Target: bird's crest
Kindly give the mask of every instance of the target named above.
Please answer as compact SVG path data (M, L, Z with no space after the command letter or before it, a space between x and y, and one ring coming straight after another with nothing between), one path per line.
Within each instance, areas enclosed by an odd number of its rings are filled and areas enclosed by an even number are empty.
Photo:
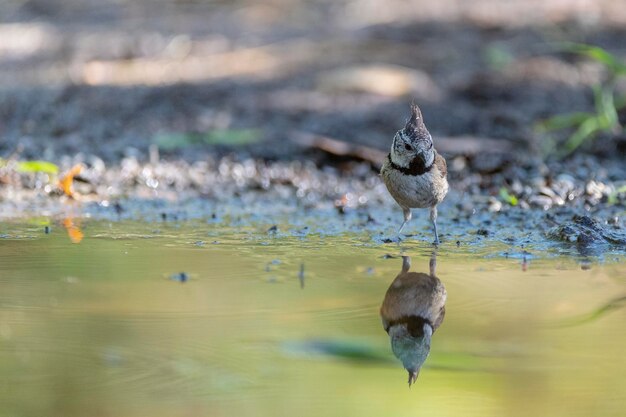
M404 132L407 136L414 140L429 136L428 131L423 121L423 117L420 109L415 103L411 103L411 115L404 128Z
M411 106L411 116L409 120L406 125L406 127L413 127L411 128L416 129L421 125L423 125L423 119L421 111L419 107L414 103L412 103Z
M419 369L415 370L408 370L408 382L410 388L416 381L418 377L419 373Z

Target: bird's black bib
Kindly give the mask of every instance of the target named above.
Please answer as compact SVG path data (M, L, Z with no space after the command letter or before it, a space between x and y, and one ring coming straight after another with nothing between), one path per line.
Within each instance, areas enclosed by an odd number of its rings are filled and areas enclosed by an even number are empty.
M410 335L417 338L424 336L424 332L423 328L424 324L428 324L432 330L433 325L429 320L423 317L415 315L410 316L403 316L398 319L394 320L388 322L388 326L384 329L388 334L390 327L399 324L407 324L407 329Z
M423 175L431 170L434 164L434 162L427 166L425 164L419 157L415 157L411 162L408 167L402 167L394 163L391 158L391 154L388 154L388 160L392 168L406 175L415 176Z

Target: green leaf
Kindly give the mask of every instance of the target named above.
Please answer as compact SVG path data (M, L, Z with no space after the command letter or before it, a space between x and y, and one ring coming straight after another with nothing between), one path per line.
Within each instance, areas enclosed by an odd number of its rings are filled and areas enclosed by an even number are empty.
M594 100L597 113L602 130L612 130L619 125L619 120L614 100L613 88L594 86Z
M618 197L622 194L626 194L626 185L622 185L622 186L618 188L608 195L608 199L607 204L610 205L614 205L618 203Z
M597 134L601 129L601 123L598 117L590 118L584 121L578 128L569 138L564 144L564 148L561 152L559 156L564 157L569 155L586 141Z
M619 120L618 110L626 107L626 96L615 97L615 88L617 76L626 74L626 64L616 57L600 47L585 44L571 43L564 43L561 48L590 58L604 65L611 73L608 80L593 86L594 100L594 113L574 113L555 116L535 124L536 131L545 135L547 132L565 129L576 129L565 142L562 149L557 153L557 157L564 157L570 154L586 141L592 139L602 132L616 134L622 129Z
M499 191L499 195L502 200L512 206L516 206L518 204L518 200L517 197L509 193L509 192L506 188L502 187Z
M57 174L59 170L58 166L55 164L47 161L37 160L30 161L23 161L17 162L17 171L27 173L34 173L38 172L50 174Z
M592 45L572 43L573 44L568 44L568 50L590 58L605 65L609 70L615 74L620 75L626 74L626 65L613 55L602 48Z
M618 111L619 110L623 108L626 107L626 94L625 96L617 97L615 100L615 107Z
M580 112L576 112L576 113L557 115L549 118L542 121L538 124L538 129L544 132L555 130L559 130L567 128L575 127L579 125L587 119L595 117L592 113Z

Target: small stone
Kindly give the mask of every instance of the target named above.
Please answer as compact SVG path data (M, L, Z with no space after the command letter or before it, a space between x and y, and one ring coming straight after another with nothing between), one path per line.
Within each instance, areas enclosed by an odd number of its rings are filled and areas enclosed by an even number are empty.
M534 195L529 198L528 202L532 205L538 206L544 209L545 210L549 209L553 204L553 202L551 198L546 196L540 195Z
M554 191L550 188L546 186L543 186L539 188L539 192L543 195L547 196L553 199L557 196L556 195Z
M500 212L503 206L502 202L497 199L494 197L490 197L489 200L489 205L488 210L491 212Z
M187 282L189 278L188 274L185 272L179 272L181 273L173 274L170 277L171 280L183 283Z

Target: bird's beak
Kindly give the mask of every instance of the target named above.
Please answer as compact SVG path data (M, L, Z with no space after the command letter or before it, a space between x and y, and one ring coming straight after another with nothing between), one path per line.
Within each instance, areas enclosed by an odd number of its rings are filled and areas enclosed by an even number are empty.
M416 157L417 156L425 165L426 161L426 157L425 152L422 151L422 152L417 153Z
M409 388L416 381L419 374L419 369L418 369L414 371L409 370L408 373L408 380Z

